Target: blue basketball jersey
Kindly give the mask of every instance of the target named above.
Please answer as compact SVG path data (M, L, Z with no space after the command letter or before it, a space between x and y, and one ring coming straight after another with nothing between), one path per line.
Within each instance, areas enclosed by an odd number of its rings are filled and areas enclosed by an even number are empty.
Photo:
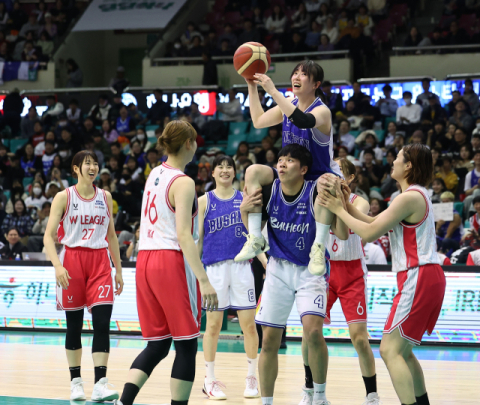
M313 195L316 185L316 181L305 181L302 190L296 200L290 203L285 200L281 187L280 179L275 179L272 185L271 196L266 208L268 215L268 221L267 226L270 249L268 253L275 258L286 260L297 265L303 266L307 266L309 262L309 254L315 239L316 229L313 204Z
M333 126L329 135L321 133L317 128L299 129L284 114L283 118L282 139L282 147L294 143L304 146L311 152L313 159L313 163L311 169L306 173L305 180L315 180L325 173L333 173L343 178L338 164L333 159ZM313 103L304 111L306 113L311 112L314 108L325 104L317 97ZM291 101L293 105L298 106L298 97Z
M202 260L205 265L209 265L223 261L233 259L239 253L245 242L245 238L242 233L248 233L242 221L239 207L243 199L243 194L236 189L234 195L229 199L225 200L217 197L214 191L206 192L207 204L204 220L204 231L203 254Z

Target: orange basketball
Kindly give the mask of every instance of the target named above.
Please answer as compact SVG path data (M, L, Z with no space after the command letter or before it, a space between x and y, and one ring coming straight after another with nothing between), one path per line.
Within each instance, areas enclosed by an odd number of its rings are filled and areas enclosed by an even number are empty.
M248 42L241 45L235 52L233 60L234 66L237 72L243 77L250 80L254 79L253 75L257 73L261 74L265 74L270 66L271 58L268 50L262 44L255 42Z

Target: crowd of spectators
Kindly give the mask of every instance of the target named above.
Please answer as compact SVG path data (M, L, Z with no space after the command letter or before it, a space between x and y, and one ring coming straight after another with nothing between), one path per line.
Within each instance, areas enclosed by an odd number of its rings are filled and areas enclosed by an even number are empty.
M102 94L93 106L80 105L77 100L71 99L68 106L58 102L54 95L47 97L47 110L40 117L33 106L24 118L9 116L9 125L17 130L12 133L25 143L20 149L11 151L8 138L0 145L0 203L1 238L7 244L9 230L15 227L21 241L25 242L30 252L42 249L41 235L48 217L49 205L56 194L73 183L71 176L71 162L75 153L83 149L96 151L101 168L96 185L111 192L114 198L115 213L119 212L117 229L133 237L135 231L126 225L125 212L134 218L139 216L143 185L153 167L165 160L162 151L157 149L155 139L172 118L186 120L197 130L199 150L193 163L187 167L187 173L195 179L197 194L201 195L212 187L211 166L214 157L225 150L217 141L227 141L227 127L250 119L247 108L244 112L234 90L229 90L227 103L218 103L216 119L208 119L198 111L198 107L194 102L189 108L173 110L163 99L163 92L159 89L154 92L156 101L148 111L140 111L135 104L123 105L120 93L111 97ZM334 157L350 159L357 168L357 176L351 190L371 203L371 215L378 215L401 191L390 175L394 159L402 147L410 143L424 143L432 150L435 178L429 188L432 203L455 202L456 210L452 221L437 223L438 246L441 252L456 262L465 262L468 254L480 241L477 231L480 220L464 224L469 218L480 218L480 102L471 80L467 79L460 90L453 92L451 102L442 107L436 94L430 92L430 79L423 79L423 91L413 102L411 93L405 90L402 101L391 99L391 86L384 85L383 96L375 103L363 92L360 83L353 83L353 95L344 102L340 94L333 92L331 83L325 81L322 86L334 123ZM281 126L268 128L263 139L254 144L240 142L236 150L231 151L237 167L236 187L242 190L245 172L248 166L257 163L275 167L278 152L282 145ZM376 242L389 257L388 238L382 237ZM261 105L267 110L267 104L264 93L260 91ZM4 101L10 103L9 97L20 97L13 92ZM251 123L243 127L243 131L250 131Z
M47 3L41 0L32 9L32 4L25 4L15 1L9 10L10 2L0 2L0 61L7 62L17 61L46 62L51 58L55 47L59 42L60 38L65 34L71 23L81 12L80 8L84 6L80 2L76 1L66 3L62 0L58 0L54 3Z

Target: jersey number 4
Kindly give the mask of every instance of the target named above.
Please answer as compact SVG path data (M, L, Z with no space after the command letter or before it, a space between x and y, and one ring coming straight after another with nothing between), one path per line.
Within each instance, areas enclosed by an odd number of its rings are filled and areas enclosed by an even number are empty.
M151 192L149 191L147 195L147 203L146 203L144 215L150 219L151 224L155 224L158 219L158 215L155 204L156 194L154 194L151 203L150 200L150 196ZM152 209L154 212L154 217L152 217Z
M305 248L305 244L304 237L300 237L297 241L295 245L299 250L304 250Z

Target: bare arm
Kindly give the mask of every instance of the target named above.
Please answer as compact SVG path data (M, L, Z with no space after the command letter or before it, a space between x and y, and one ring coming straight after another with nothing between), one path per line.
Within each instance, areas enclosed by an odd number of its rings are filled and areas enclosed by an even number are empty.
M420 193L410 192L399 195L385 211L378 215L375 221L371 223L366 223L351 216L348 212L344 210L340 200L332 196L327 192L323 192L319 197L321 205L327 208L345 222L350 229L368 242L374 241L390 230L402 220L407 219L411 222L418 222L423 216L425 211L418 209L422 206L426 208L426 204Z
M198 212L199 234L199 239L197 243L197 248L199 255L200 259L201 259L203 251L204 231L204 222L207 199L206 195L204 195L198 199L199 208L198 206Z
M68 280L70 277L67 270L63 266L58 257L55 245L55 238L59 224L67 206L67 191L62 191L57 194L53 200L47 225L44 237L44 244L47 256L49 257L55 270L57 285L62 287L63 289L67 289L69 284Z
M198 254L198 251L191 233L192 219L192 208L195 196L195 188L194 181L186 175L175 180L172 185L169 192L169 198L172 205L175 209L176 227L177 236L182 252L186 259L199 283L204 306L209 310L216 310L218 306L217 294L211 285Z
M278 105L266 112L263 109L261 105L258 93L257 85L252 81L247 80L249 97L250 107L250 112L253 124L255 128L264 128L276 125L282 122L283 118L282 111Z
M116 270L115 281L115 289L116 287L115 295L120 295L123 290L123 282L121 261L119 247L118 239L115 230L114 221L112 217L110 219L107 233L108 245L111 257ZM110 192L106 191L107 202L110 213L113 213L113 200Z

